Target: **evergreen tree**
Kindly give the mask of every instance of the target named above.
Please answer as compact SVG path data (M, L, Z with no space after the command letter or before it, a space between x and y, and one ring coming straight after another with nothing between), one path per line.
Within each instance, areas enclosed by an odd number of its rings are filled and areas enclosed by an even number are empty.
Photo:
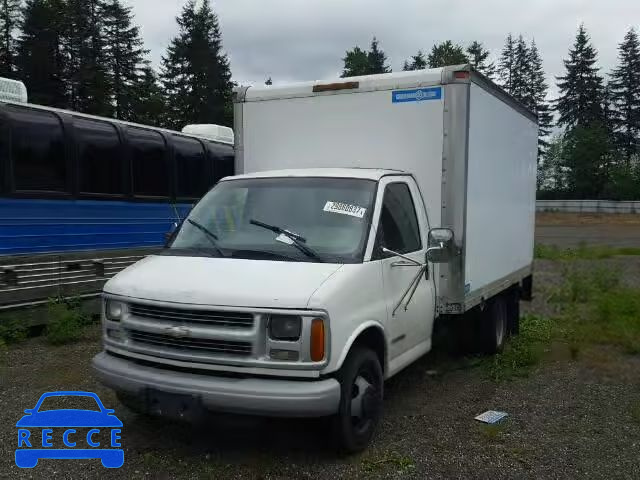
M533 40L528 50L527 72L529 76L528 81L527 98L528 106L538 115L539 131L539 158L544 155L548 146L547 139L551 132L553 125L553 117L549 103L547 99L548 88L542 63L542 59L539 53L535 40Z
M423 51L419 50L417 54L411 57L411 59L404 62L403 71L409 71L427 69L427 60Z
M455 44L452 41L448 40L447 41L434 45L428 56L428 64L430 68L436 68L451 65L457 65L469 63L469 60L466 55L462 46Z
M166 125L165 110L165 98L157 75L147 61L142 68L141 76L135 86L136 97L133 102L133 116L130 120L143 124L161 127Z
M591 42L583 24L578 31L574 45L569 52L569 59L564 60L566 74L558 79L558 86L560 94L556 107L559 114L559 124L570 128L576 126L588 127L594 123L602 121L602 110L603 80L598 73L597 60L597 53Z
M489 61L490 52L486 50L481 42L474 41L466 50L470 63L475 69L489 78L492 79L495 74L495 64Z
M21 32L17 44L17 64L20 77L26 84L29 95L30 102L55 107L64 108L68 106L64 75L66 64L62 49L63 27L61 23L64 15L64 5L62 0L27 0L21 25Z
M22 12L22 0L0 0L0 76L10 77L16 72L16 52L15 31L19 25Z
M63 40L63 48L66 58L66 67L65 78L69 91L70 108L77 111L99 115L108 116L112 114L112 107L110 103L111 95L107 77L104 41L101 33L104 23L102 19L102 11L103 5L101 0L68 0L64 20L65 32Z
M530 55L528 47L521 34L515 43L513 53L513 68L511 74L511 84L509 93L528 107L532 110L535 106L530 94L530 64L529 66Z
M367 75L369 74L369 58L367 52L356 46L352 50L348 50L344 58L343 57L344 67L341 76L342 78L349 77Z
M387 59L386 55L379 47L379 41L374 37L371 43L370 51L368 53L368 74L377 74L388 73L392 71L386 63Z
M626 165L629 166L632 160L640 155L640 41L637 33L632 27L626 34L623 41L619 47L619 63L611 75L610 90L610 95L612 103L611 121L615 134L616 143L625 160Z
M570 195L580 199L600 198L608 181L609 159L609 140L606 130L600 121L595 121L590 125L578 125L566 133L566 144L563 149L563 163L568 169L566 178Z
M144 49L139 27L133 24L133 17L132 8L122 4L121 0L106 0L102 11L104 26L103 34L105 63L110 92L112 96L111 101L115 118L126 120L132 120L136 115L135 108L138 92L138 83L145 80L141 78L144 65L144 56L149 52Z
M174 128L181 128L190 123L215 123L225 125L232 125L232 85L229 61L222 49L222 40L217 16L212 10L208 0L204 1L198 9L195 0L190 0L185 6L177 20L179 27L178 36L173 39L162 62L162 71L161 76L164 89L167 95L168 123Z
M513 90L513 77L515 62L515 46L512 34L510 32L507 37L500 57L498 70L499 82L504 89L510 94Z

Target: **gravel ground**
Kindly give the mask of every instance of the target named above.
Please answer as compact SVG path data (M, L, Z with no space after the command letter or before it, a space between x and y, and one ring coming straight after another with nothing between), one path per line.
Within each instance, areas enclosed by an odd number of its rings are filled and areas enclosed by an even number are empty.
M39 337L5 351L0 370L0 478L298 478L319 479L356 478L603 478L640 478L640 357L630 357L608 348L597 348L573 362L561 348L554 349L544 363L528 377L498 385L486 378L482 369L464 365L439 354L429 354L386 384L385 417L371 448L358 456L345 457L332 452L321 420L282 420L221 416L212 418L196 427L141 418L119 405L112 393L96 383L89 368L90 358L100 350L98 328L91 328L81 343L65 347L50 347ZM34 470L19 470L12 461L17 442L16 422L25 408L31 408L43 392L64 389L94 390L123 422L124 468L106 471L98 461L62 461L42 460ZM558 265L551 262L537 262L538 295L530 310L543 311L545 286L557 281ZM597 264L623 268L624 283L640 286L640 258L603 260ZM482 426L472 418L487 409L505 410L511 416L497 427Z

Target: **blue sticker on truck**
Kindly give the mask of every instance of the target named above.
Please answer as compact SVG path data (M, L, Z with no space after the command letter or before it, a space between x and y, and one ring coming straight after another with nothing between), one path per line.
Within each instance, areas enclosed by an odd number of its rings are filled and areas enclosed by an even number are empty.
M392 103L399 103L418 102L432 100L442 100L442 87L431 87L429 88L424 88L408 90L397 90L392 92Z

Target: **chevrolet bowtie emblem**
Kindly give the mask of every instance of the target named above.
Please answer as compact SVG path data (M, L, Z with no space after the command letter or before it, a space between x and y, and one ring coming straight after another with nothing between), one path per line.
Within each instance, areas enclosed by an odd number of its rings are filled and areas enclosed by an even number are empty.
M182 326L175 326L165 329L166 334L170 336L177 339L190 337L189 336L191 335L191 330L186 327Z

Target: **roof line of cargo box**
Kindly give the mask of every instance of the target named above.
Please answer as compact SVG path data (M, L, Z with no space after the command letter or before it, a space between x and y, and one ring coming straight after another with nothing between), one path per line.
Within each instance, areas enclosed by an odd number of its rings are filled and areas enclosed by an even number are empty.
M242 86L235 89L234 102L247 102L277 100L292 98L335 95L428 87L458 83L474 83L478 85L512 107L531 120L537 122L537 115L527 107L506 92L499 86L469 65L458 65L431 69L399 72L324 80L309 81L271 86L260 85L254 86Z

